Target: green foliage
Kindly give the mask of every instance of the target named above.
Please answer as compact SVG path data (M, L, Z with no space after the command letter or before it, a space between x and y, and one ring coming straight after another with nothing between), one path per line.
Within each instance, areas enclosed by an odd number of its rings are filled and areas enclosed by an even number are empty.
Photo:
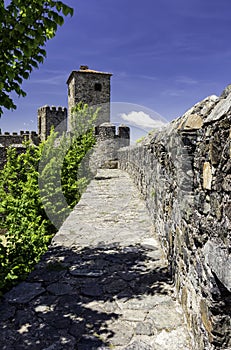
M7 162L4 168L0 173L0 215L6 219L0 224L0 228L7 230L4 242L0 240L0 291L4 292L25 277L39 260L41 256L47 249L49 243L58 226L59 228L72 208L76 205L90 178L87 154L94 144L95 140L93 134L93 124L97 117L98 112L88 108L82 104L78 104L73 112L76 123L81 127L77 130L73 130L71 134L58 137L58 133L53 130L47 140L37 147L25 141L25 152L18 154L15 148L8 148ZM87 129L84 131L84 120L87 120ZM80 130L85 133L79 134Z
M42 154L39 165L39 187L43 205L47 214L47 215L54 224L56 228L59 228L70 212L70 209L66 203L66 200L63 194L61 178L62 174L62 168L64 160L66 153L70 147L69 138L64 135L60 138L58 136L58 132L55 132L53 129L43 147Z
M88 164L90 151L95 143L95 138L93 134L93 127L97 119L100 109L101 108L94 109L94 108L80 102L72 109L71 124L72 135L69 141L68 151L63 162L62 175L62 186L65 197L69 206L73 208L79 200L92 175Z
M18 155L15 149L8 149L8 159L5 167L0 175L0 195L1 201L0 208L0 212L5 218L2 227L6 228L7 232L5 236L6 240L4 244L0 242L0 290L4 290L10 287L16 282L24 278L45 251L50 240L53 227L47 218L42 206L37 180L38 176L37 168L41 150L25 142L25 153Z
M97 108L89 107L88 104L84 104L83 102L80 102L74 106L71 111L71 128L73 135L74 138L79 137L77 136L83 135L88 131L92 129L96 121L101 108L99 107Z
M142 142L144 140L145 136L143 136L138 139L136 141L137 144Z
M64 21L64 16L73 15L73 9L66 5L61 1L43 0L11 0L7 6L4 1L0 1L0 115L3 113L2 106L8 109L14 109L17 107L9 93L14 92L19 96L25 96L26 94L21 87L23 80L29 78L30 74L34 68L38 68L38 65L43 62L46 56L46 52L44 48L47 41L55 36L58 26L62 25Z
M83 135L76 137L72 138L70 147L64 159L62 171L62 186L63 192L67 201L68 205L72 208L77 204L80 198L91 178L91 175L88 163L89 157L85 158L87 154L94 145L95 141L92 130L90 130Z
M53 129L45 144L43 149L39 167L39 186L43 204L45 208L47 215L57 228L61 226L63 222L69 214L71 210L78 202L91 177L88 164L89 156L89 152L95 143L95 139L93 135L93 125L98 115L99 109L95 111L86 104L79 103L73 108L71 121L72 132L67 135L63 134L60 138L57 133Z

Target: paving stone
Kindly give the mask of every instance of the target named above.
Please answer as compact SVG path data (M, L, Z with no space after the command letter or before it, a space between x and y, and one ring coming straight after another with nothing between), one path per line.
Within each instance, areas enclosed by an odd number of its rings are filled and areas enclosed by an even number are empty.
M34 324L39 323L35 321L37 320L36 316L32 310L23 310L19 309L16 313L14 320L15 325L19 328L24 325L27 324Z
M48 291L53 294L57 296L65 295L71 293L73 289L72 288L70 285L62 283L53 283L47 287L47 291Z
M44 307L46 308L50 311L54 310L55 307L57 303L57 297L53 295L42 295L40 296L32 301L31 300L30 307L35 310L36 313L37 309L37 308L42 307L40 308Z
M131 344L125 347L124 350L154 350L151 346L146 343L145 343L141 341L136 341Z
M81 277L99 277L103 276L105 272L102 270L94 270L90 271L85 269L81 269L73 267L71 267L70 272L71 275Z
M78 317L82 315L83 311L83 309L79 296L73 295L65 295L63 296L59 296L56 300L56 310L62 310L66 312L70 312Z
M76 349L75 344L76 346L76 339L73 337L69 335L68 336L62 337L61 336L60 340L54 343L48 347L42 350L72 350Z
M106 170L99 171L100 180L93 180L79 203L65 222L53 241L49 250L26 281L14 288L3 297L0 306L0 338L1 350L75 350L110 350L191 350L189 338L182 316L178 311L179 306L172 298L172 286L167 273L166 262L156 236L152 231L151 224L145 205L127 174L119 170Z
M82 321L76 322L73 323L69 329L69 333L73 336L78 340L80 340L80 339L85 332L86 330L86 323L83 319Z
M163 303L156 306L151 310L150 310L148 314L148 318L152 319L157 329L166 329L168 330L175 329L180 326L181 326L184 321L183 320L183 316L177 312L176 311L176 307L175 303L171 301L172 302Z
M106 284L105 291L108 293L114 295L119 293L124 290L127 286L127 284L124 280L120 279L116 279L116 280L107 285Z
M111 328L112 332L114 333L112 338L110 340L113 346L119 346L128 344L131 340L133 335L133 330L129 325L124 322L117 322L113 324Z
M102 286L99 285L95 283L91 282L87 283L85 283L85 284L81 289L81 293L84 295L91 297L98 297L102 295L103 293L103 291Z
M78 343L78 350L85 350L89 349L94 350L103 349L105 348L101 346L103 345L101 340L94 336L88 335L83 335L79 342Z
M7 293L6 293L4 297L8 302L18 304L23 304L27 303L31 300L37 296L41 295L46 290L42 287L41 283L32 283L22 282L17 286Z
M54 327L55 325L55 320L54 320L52 325L45 323L41 318L40 321L39 325L36 325L36 329L34 326L33 330L30 330L28 334L29 334L29 336L32 336L33 333L33 339L38 340L39 340L40 344L41 344L40 348L43 350L45 346L46 347L47 347L52 344L59 341L60 337L60 335L58 329Z
M0 322L3 322L7 320L12 318L14 316L16 309L15 307L11 305L7 302L2 302L4 303L0 304Z
M100 302L99 304L104 311L108 313L112 313L116 312L119 308L116 302L112 300L113 301L108 301L110 300L104 302Z
M150 250L155 250L153 251L159 250L159 244L157 240L152 237L151 238L147 238L143 240L140 244L142 248Z
M147 314L147 311L141 310L132 310L126 309L122 316L125 320L130 321L144 321L145 318Z
M139 322L137 323L135 331L137 335L147 335L149 336L154 335L155 331L155 329L152 322L148 321L144 322Z
M137 272L129 271L125 272L123 271L119 271L118 274L124 281L131 281L136 279L139 275Z
M18 338L18 333L13 330L11 330L8 326L8 330L5 326L1 333L1 345L2 349L6 350L9 346L10 350L12 348L14 348L14 344L15 344Z
M65 274L65 271L51 271L47 269L45 270L46 271L37 269L33 271L30 276L30 281L34 280L36 282L46 282L51 283L56 282L63 278ZM53 268L57 267L58 269L58 265L53 264ZM59 266L60 269L62 267L60 266Z
M164 303L169 301L170 299L171 301L171 297L167 295L158 294L152 296L148 295L144 297L141 296L140 298L133 298L127 301L123 302L118 301L119 306L123 309L142 310L150 310L156 306L160 303Z
M54 312L42 313L40 316L46 324L50 325L56 329L67 329L71 324L71 319L69 315L62 312L56 311Z
M183 327L180 327L176 330L172 330L171 332L164 330L160 333L157 336L155 340L155 346L156 350L170 350L168 349L175 350L187 350L191 349L189 346L189 341L188 343L187 335Z

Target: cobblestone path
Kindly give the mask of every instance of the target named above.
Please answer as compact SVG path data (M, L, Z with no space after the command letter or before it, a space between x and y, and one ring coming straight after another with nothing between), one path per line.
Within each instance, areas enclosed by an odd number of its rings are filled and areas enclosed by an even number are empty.
M77 206L63 225L53 240L52 246L27 280L6 294L0 306L0 350L19 350L23 349L40 350L94 350L98 349L135 350L191 350L190 341L180 308L175 299L165 260L157 240L152 229L151 224L144 202L127 174L119 170L100 170L96 177L91 183Z

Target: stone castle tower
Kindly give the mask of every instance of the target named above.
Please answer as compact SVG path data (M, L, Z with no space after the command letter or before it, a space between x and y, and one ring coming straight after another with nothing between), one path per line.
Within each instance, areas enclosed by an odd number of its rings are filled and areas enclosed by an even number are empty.
M56 129L56 131L62 132L67 130L67 108L59 107L57 108L55 107L44 106L38 109L38 134L40 138L41 142L42 141L46 140L50 133L52 126Z
M92 107L100 107L99 117L96 123L98 125L110 121L110 90L111 92L110 83L111 73L101 72L89 69L88 66L80 66L80 69L77 71L72 71L67 81L68 87L68 130L70 130L70 122L71 110L77 103L82 102L87 104Z
M106 122L110 122L110 93L111 89L110 84L111 73L101 72L89 69L88 66L80 66L79 71L72 71L67 81L68 89L68 113L66 108L58 107L59 108L54 107L44 106L38 109L38 134L41 140L45 140L50 133L51 127L54 126L56 130L61 132L64 131L70 131L71 127L70 125L71 111L72 109L77 103L82 102L87 104L92 107L101 107L96 125L99 125ZM57 130L58 125L61 130Z

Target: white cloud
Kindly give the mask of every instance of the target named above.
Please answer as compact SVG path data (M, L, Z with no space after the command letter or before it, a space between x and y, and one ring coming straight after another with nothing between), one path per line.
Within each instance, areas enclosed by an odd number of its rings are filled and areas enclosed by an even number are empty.
M193 79L190 77L185 76L181 76L177 78L176 81L178 83L189 85L195 85L199 83L197 80Z
M185 91L186 90L180 89L182 90L178 89L169 89L162 91L162 93L161 94L165 96L176 97L180 97L184 95Z
M152 119L150 116L142 111L133 111L127 114L123 113L120 115L123 120L130 123L135 126L137 126L144 129L151 129L159 127L162 127L166 125L167 124L160 120L158 120Z
M65 83L67 79L67 75L61 74L63 75L58 75L50 77L45 78L33 79L30 80L30 83L40 84L49 85L61 85Z

